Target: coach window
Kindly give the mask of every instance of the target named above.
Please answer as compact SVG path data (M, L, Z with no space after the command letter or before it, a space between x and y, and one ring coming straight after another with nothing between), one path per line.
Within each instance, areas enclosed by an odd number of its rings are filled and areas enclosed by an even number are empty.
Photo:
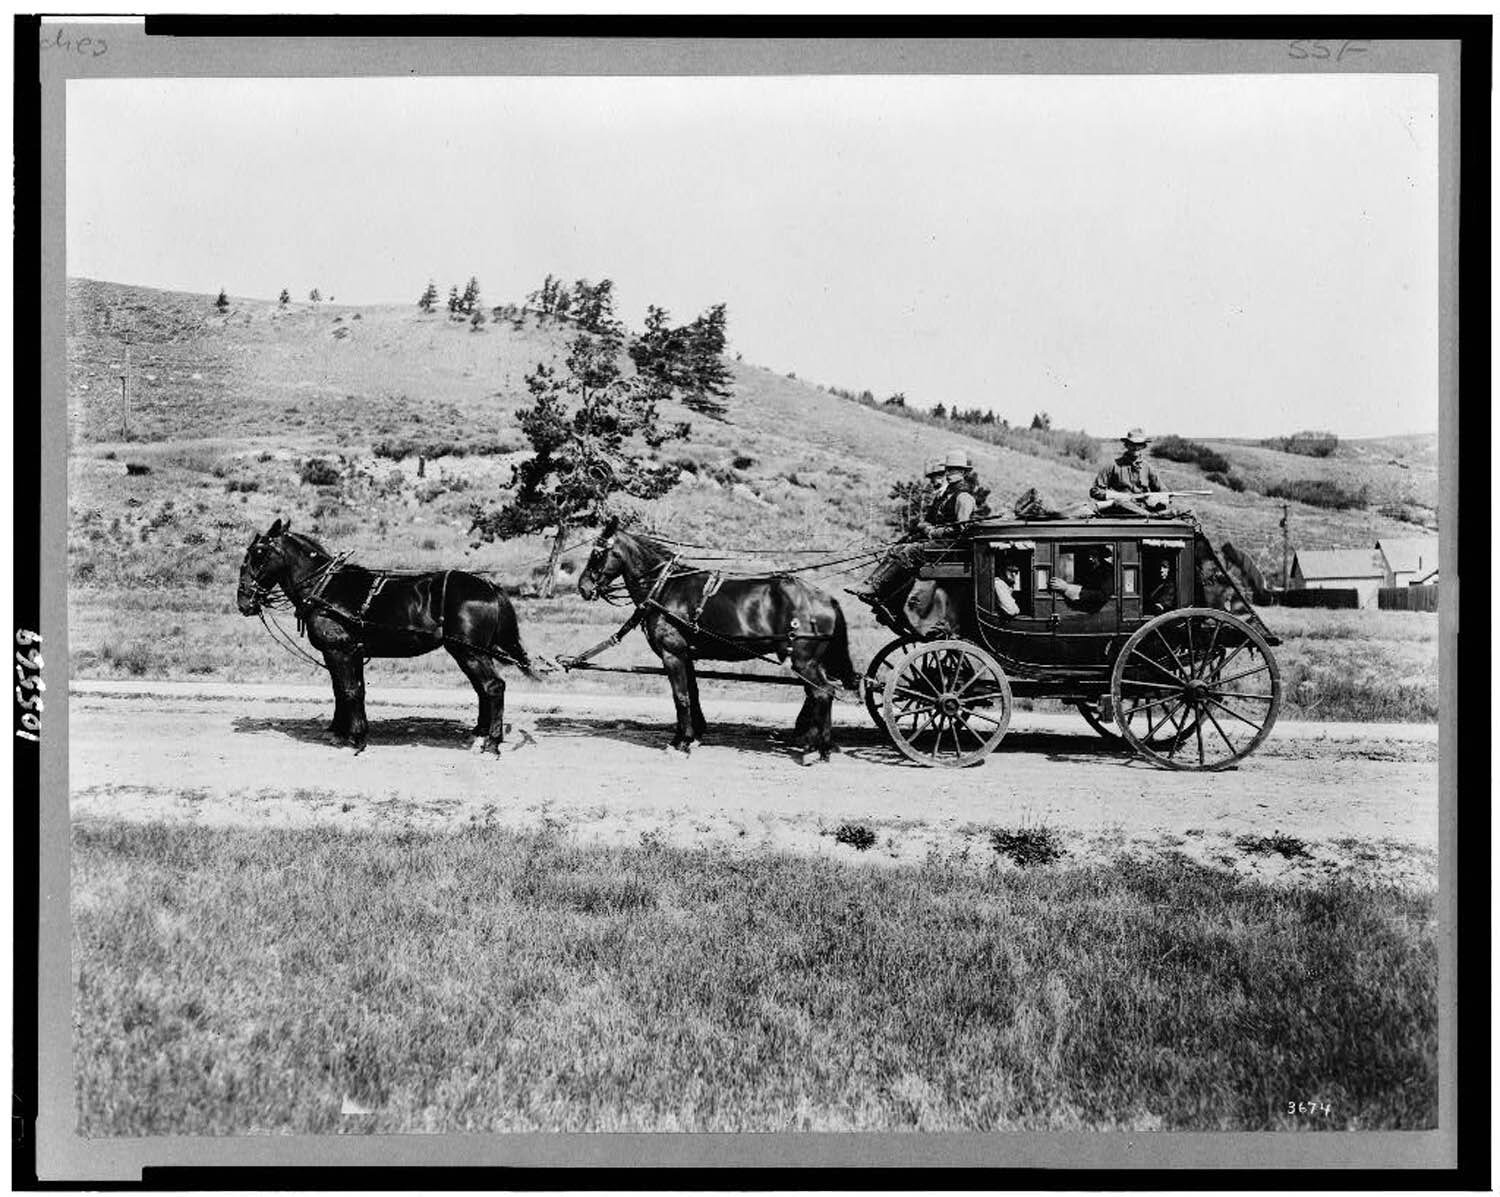
M995 606L998 613L1007 614L1004 599L1006 593L1013 599L1019 615L1030 616L1034 613L1034 591L1032 587L1032 550L1034 546L1031 542L1001 542L995 546L994 573L996 596Z

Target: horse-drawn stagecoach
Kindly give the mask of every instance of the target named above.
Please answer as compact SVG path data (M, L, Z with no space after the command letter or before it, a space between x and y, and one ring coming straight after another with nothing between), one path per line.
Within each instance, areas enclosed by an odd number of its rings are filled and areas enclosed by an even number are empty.
M579 586L586 599L611 595L634 611L612 638L561 663L568 669L599 668L587 660L639 624L671 682L678 720L673 746L687 752L705 731L696 682L704 677L800 683L807 694L796 730L807 760L831 750L832 701L841 688L858 690L872 718L902 753L923 765L955 767L978 763L997 747L1008 729L1015 697L1060 699L1074 705L1093 728L1160 767L1221 770L1248 756L1269 734L1280 705L1279 673L1270 649L1277 641L1258 619L1192 515L976 520L958 537L900 549L941 615L934 621L912 618L909 608L858 593L893 635L859 675L850 661L845 620L837 599L799 576L838 562L764 574L732 574L684 559L682 550L609 524L596 542ZM475 746L495 748L503 734L504 684L497 663L531 669L509 604L494 585L457 570L404 576L351 566L278 523L252 543L241 572L240 609L255 615L278 585L324 656L335 685L334 734L364 746L363 659L447 648L473 682L481 704ZM791 666L791 679L704 672L695 663L701 659L778 661Z
M1157 518L1095 517L1040 521L997 519L974 523L963 538L926 546L916 567L917 580L933 582L946 598L946 616L937 634L913 624L908 612L871 601L876 616L894 635L872 658L862 678L868 713L906 756L928 765L962 766L980 760L997 746L1007 731L1014 697L1060 699L1073 704L1098 733L1123 742L1149 761L1172 769L1222 769L1242 759L1266 739L1281 703L1279 673L1270 647L1278 642L1246 602L1194 518L1184 516Z

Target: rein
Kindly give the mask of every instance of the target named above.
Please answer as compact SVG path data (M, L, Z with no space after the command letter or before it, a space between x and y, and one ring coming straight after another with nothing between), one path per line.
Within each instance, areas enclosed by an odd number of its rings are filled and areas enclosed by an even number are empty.
M655 612L691 637L705 637L750 658L778 666L786 664L803 683L819 693L835 698L841 698L841 686L820 684L807 677L790 661L784 662L767 651L758 653L743 646L747 643L781 639L780 637L762 636L727 637L701 627L696 620L711 595L706 594L697 609L694 620L690 622L662 605L658 597L667 580L707 574L722 578L721 572L689 567L673 573L679 562L679 555L674 555L657 569L657 575L648 593L635 604L635 610L614 634L577 656L557 659L565 670L579 666L605 650L617 644L650 612ZM795 618L785 639L789 642L799 639L825 641L834 639L834 633L821 634L798 632ZM760 578L766 575L743 575L747 578Z

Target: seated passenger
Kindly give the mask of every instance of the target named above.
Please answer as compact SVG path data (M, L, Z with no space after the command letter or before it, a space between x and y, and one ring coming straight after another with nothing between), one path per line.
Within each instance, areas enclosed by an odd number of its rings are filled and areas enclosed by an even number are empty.
M1112 556L1107 549L1091 546L1085 550L1075 570L1075 581L1071 583L1055 576L1050 580L1049 587L1053 592L1061 594L1070 606L1083 611L1098 611L1114 596L1114 570Z
M1170 559L1163 557L1156 563L1156 576L1151 580L1152 588L1147 596L1146 609L1149 614L1160 614L1177 607L1176 586Z
M995 600L998 613L1007 618L1020 614L1020 607L1015 596L1020 587L1020 568L1015 563L1007 562L997 571L994 581Z

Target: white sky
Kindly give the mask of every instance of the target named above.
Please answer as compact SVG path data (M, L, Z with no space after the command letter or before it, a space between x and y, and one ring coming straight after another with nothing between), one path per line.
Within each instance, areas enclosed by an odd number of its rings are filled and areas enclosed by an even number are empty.
M476 273L487 305L520 299L547 275L615 279L621 316L636 327L653 301L685 320L715 301L728 302L731 343L747 360L820 383L992 409L1016 422L1047 409L1057 425L1113 436L1132 424L1189 435L1259 436L1320 427L1353 437L1437 429L1437 87L1433 76L1295 76L217 79L71 81L68 85L68 273L170 289L272 298L285 286L299 299L314 285L341 303L414 302L430 277L442 291Z

